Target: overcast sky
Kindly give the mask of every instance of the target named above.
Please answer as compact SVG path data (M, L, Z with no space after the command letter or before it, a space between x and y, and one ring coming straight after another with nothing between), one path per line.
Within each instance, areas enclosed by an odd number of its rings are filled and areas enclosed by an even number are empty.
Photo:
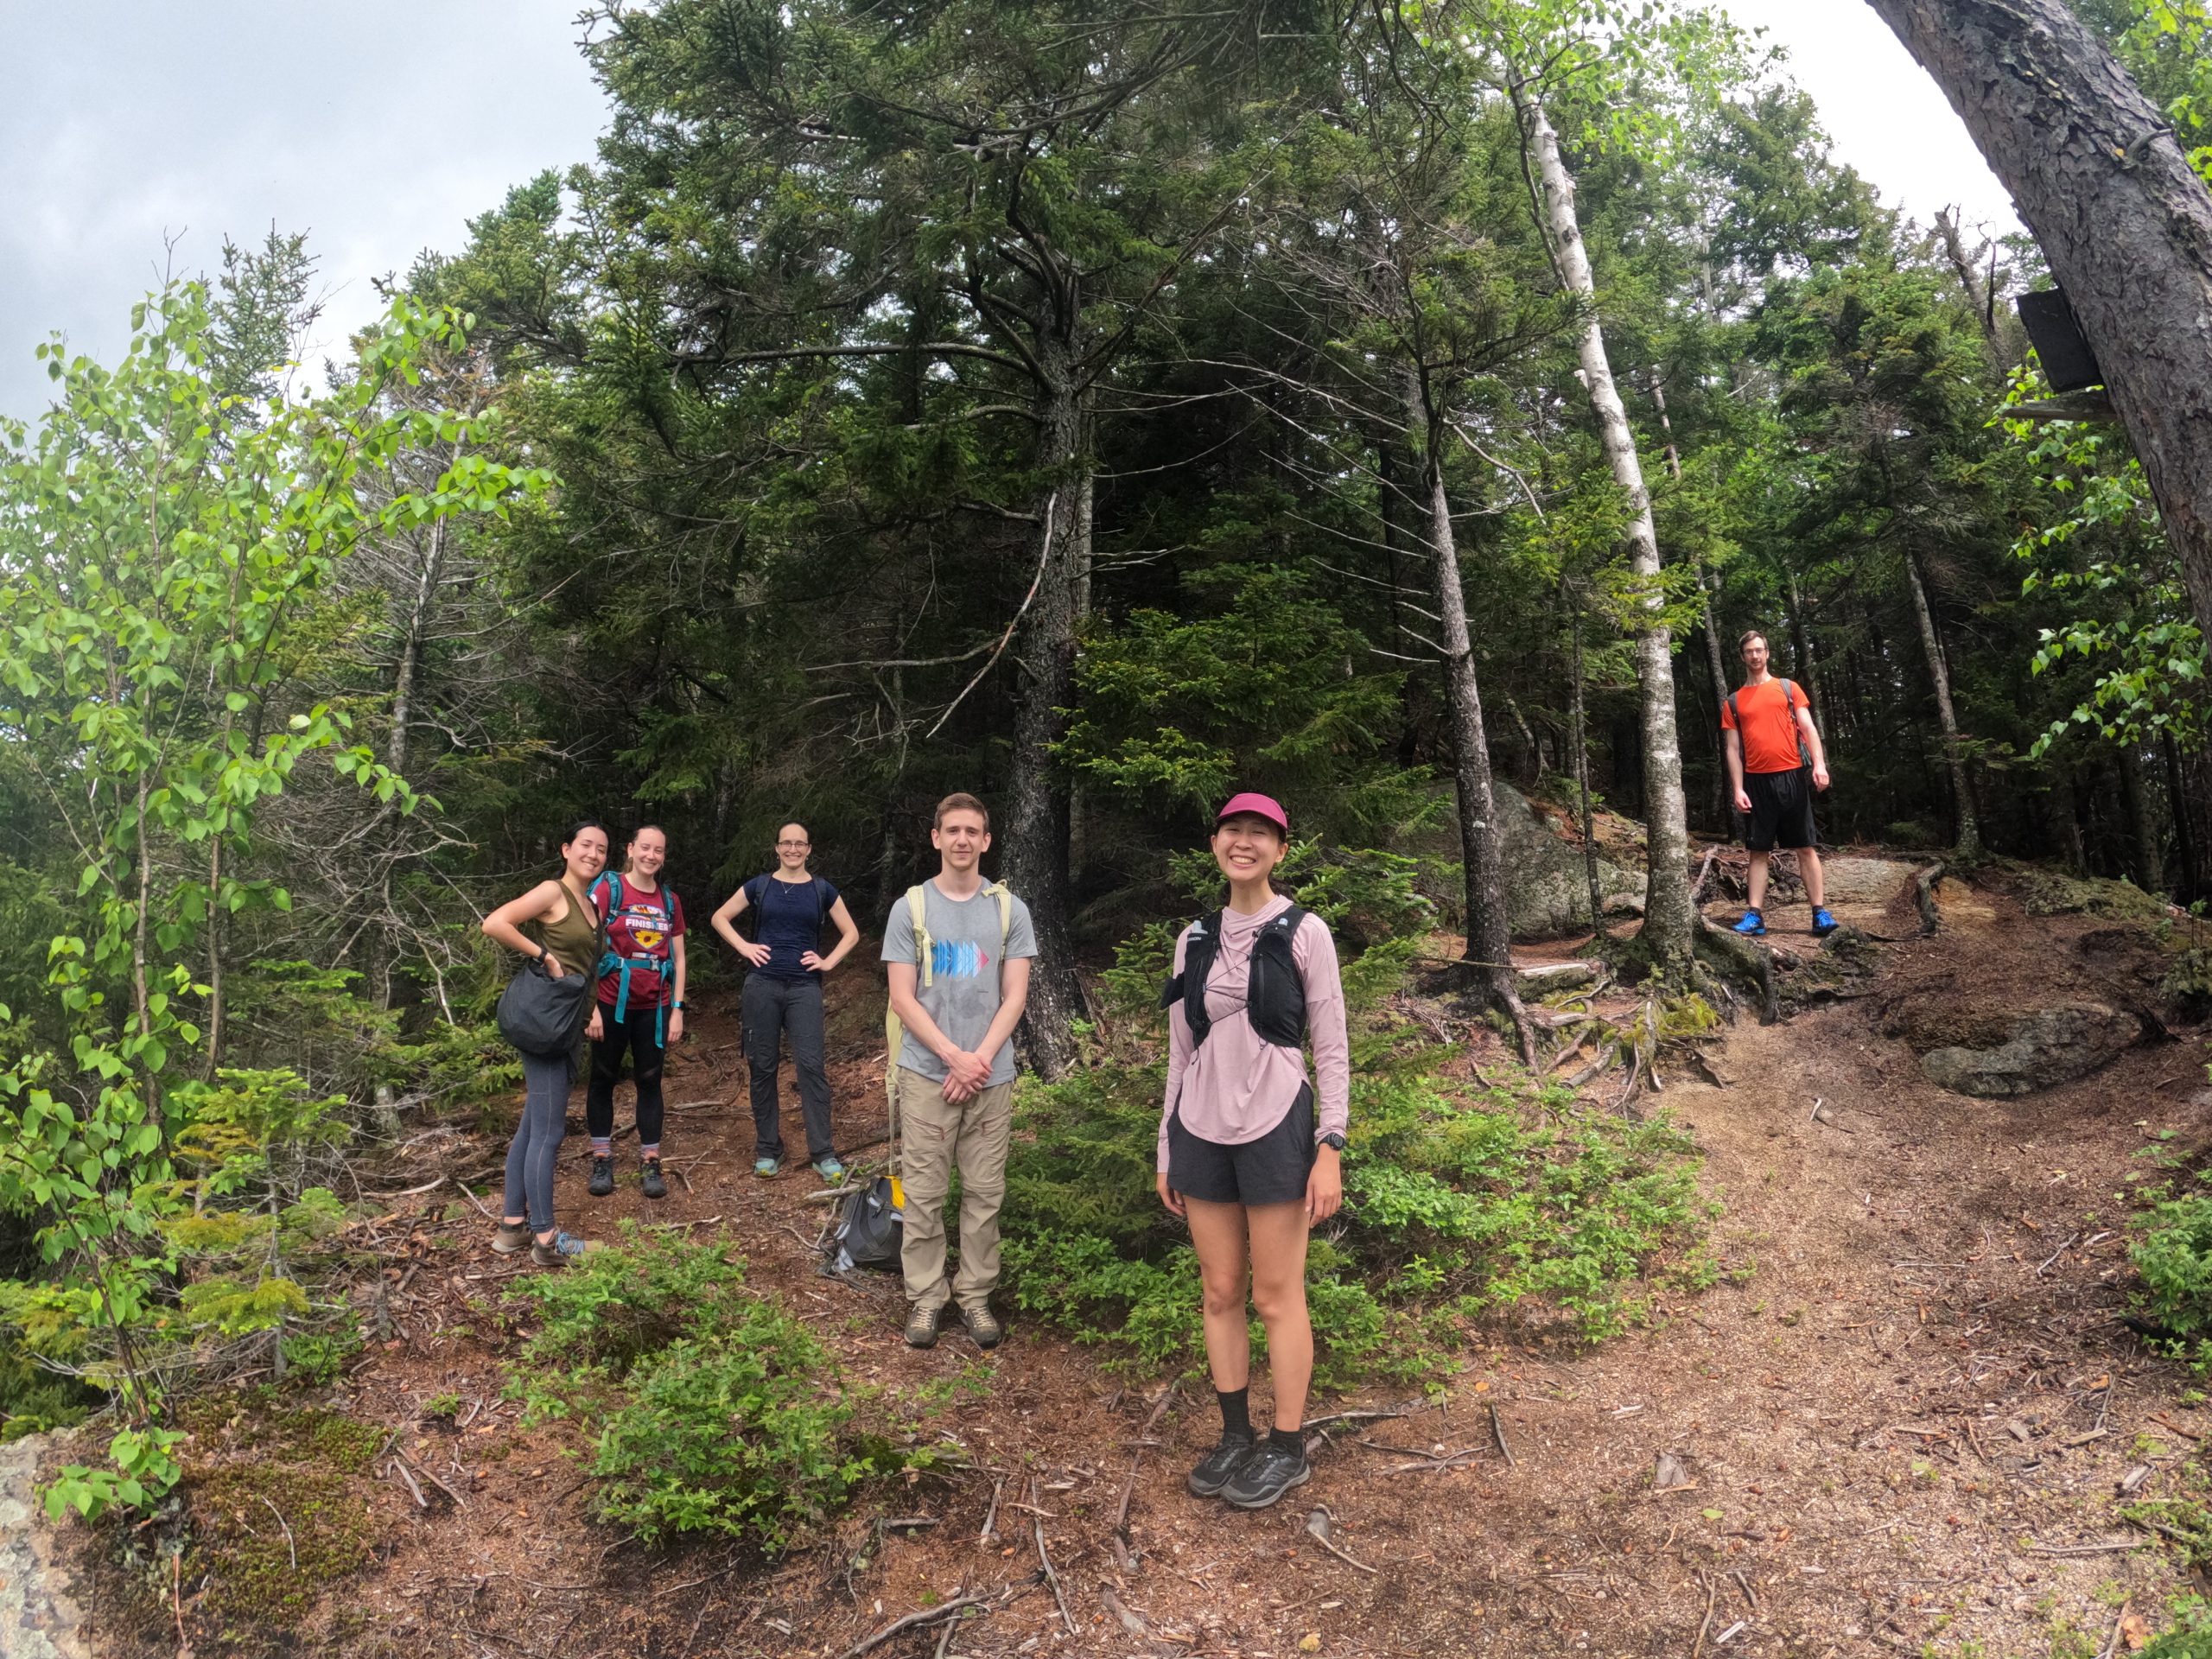
M129 307L159 279L168 237L182 274L217 267L223 237L257 243L270 226L308 231L329 297L329 343L379 309L371 279L407 267L423 247L459 248L467 220L540 169L591 158L605 104L575 48L576 0L385 0L372 5L285 0L0 0L0 412L31 418L44 406L48 385L33 348L57 328L74 349L111 359L126 341ZM1839 156L1923 219L1951 201L1998 229L2017 229L2009 202L1943 99L1862 0L1731 0L1730 12L1790 48L1792 73L1817 99Z

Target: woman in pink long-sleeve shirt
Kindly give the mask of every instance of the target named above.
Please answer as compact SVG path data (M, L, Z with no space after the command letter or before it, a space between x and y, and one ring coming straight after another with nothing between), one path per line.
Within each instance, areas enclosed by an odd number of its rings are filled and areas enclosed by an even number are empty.
M1287 850L1287 817L1272 798L1248 792L1233 797L1218 817L1211 847L1231 890L1227 909L1192 925L1179 941L1170 986L1170 1057L1157 1155L1157 1190L1168 1210L1187 1221L1200 1263L1206 1350L1224 1421L1221 1442L1190 1472L1190 1490L1244 1508L1263 1508L1311 1477L1302 1443L1302 1419L1313 1357L1303 1279L1310 1227L1338 1210L1349 1090L1349 1054L1343 995L1333 940L1325 922L1273 891L1271 876ZM1274 1383L1273 1433L1256 1442L1249 1412L1248 1287L1267 1332ZM1312 1046L1315 1079L1309 1082L1302 1046Z

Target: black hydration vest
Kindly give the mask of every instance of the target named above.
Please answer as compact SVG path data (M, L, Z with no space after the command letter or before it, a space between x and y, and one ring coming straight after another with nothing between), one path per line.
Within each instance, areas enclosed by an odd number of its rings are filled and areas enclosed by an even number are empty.
M1294 938L1309 912L1294 904L1262 927L1253 946L1245 1009L1253 1029L1268 1044L1295 1049L1302 1048L1306 1034L1306 996L1292 950ZM1160 1005L1166 1009L1181 1001L1195 1047L1205 1043L1212 1022L1206 1008L1205 987L1217 954L1225 911L1193 923L1185 949L1183 971L1166 982Z

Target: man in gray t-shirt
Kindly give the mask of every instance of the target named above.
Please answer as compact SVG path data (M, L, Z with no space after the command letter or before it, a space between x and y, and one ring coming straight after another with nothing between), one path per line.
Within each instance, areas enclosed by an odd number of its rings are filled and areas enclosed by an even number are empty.
M925 928L931 942L931 970L927 985L917 985L916 997L936 1027L961 1051L979 1052L1001 1004L1001 960L1034 958L1036 947L1029 910L1020 898L1008 894L1007 925L1001 940L1001 910L996 896L981 887L964 900L948 898L934 880L923 883ZM919 967L911 906L902 899L893 908L886 928L881 960ZM949 1068L910 1026L904 1033L898 1065L940 1084L948 1080ZM1016 1072L1010 1036L991 1055L986 1086L1012 1083Z
M998 1212L1003 1202L1015 1070L1010 1037L1026 1007L1030 965L1037 950L1029 912L1020 899L985 885L978 864L990 843L987 810L973 796L953 795L938 804L932 839L941 855L940 874L920 887L923 938L917 936L911 896L901 896L887 920L883 950L892 1005L904 1028L895 1065L905 1193L902 1265L910 1306L906 1339L915 1347L932 1346L945 1300L955 1300L980 1347L995 1347L1002 1331L988 1302L1000 1270ZM944 1208L956 1166L961 1176L960 1262L956 1280L947 1287Z

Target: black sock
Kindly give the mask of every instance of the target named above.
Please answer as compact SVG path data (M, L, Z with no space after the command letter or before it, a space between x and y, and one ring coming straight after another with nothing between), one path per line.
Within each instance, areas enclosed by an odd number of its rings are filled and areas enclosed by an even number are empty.
M1292 1455L1303 1456L1304 1439L1301 1428L1285 1429L1278 1427L1271 1429L1268 1438L1269 1447Z
M1249 1439L1252 1433L1249 1414L1249 1386L1233 1390L1216 1390L1226 1434L1240 1434Z

